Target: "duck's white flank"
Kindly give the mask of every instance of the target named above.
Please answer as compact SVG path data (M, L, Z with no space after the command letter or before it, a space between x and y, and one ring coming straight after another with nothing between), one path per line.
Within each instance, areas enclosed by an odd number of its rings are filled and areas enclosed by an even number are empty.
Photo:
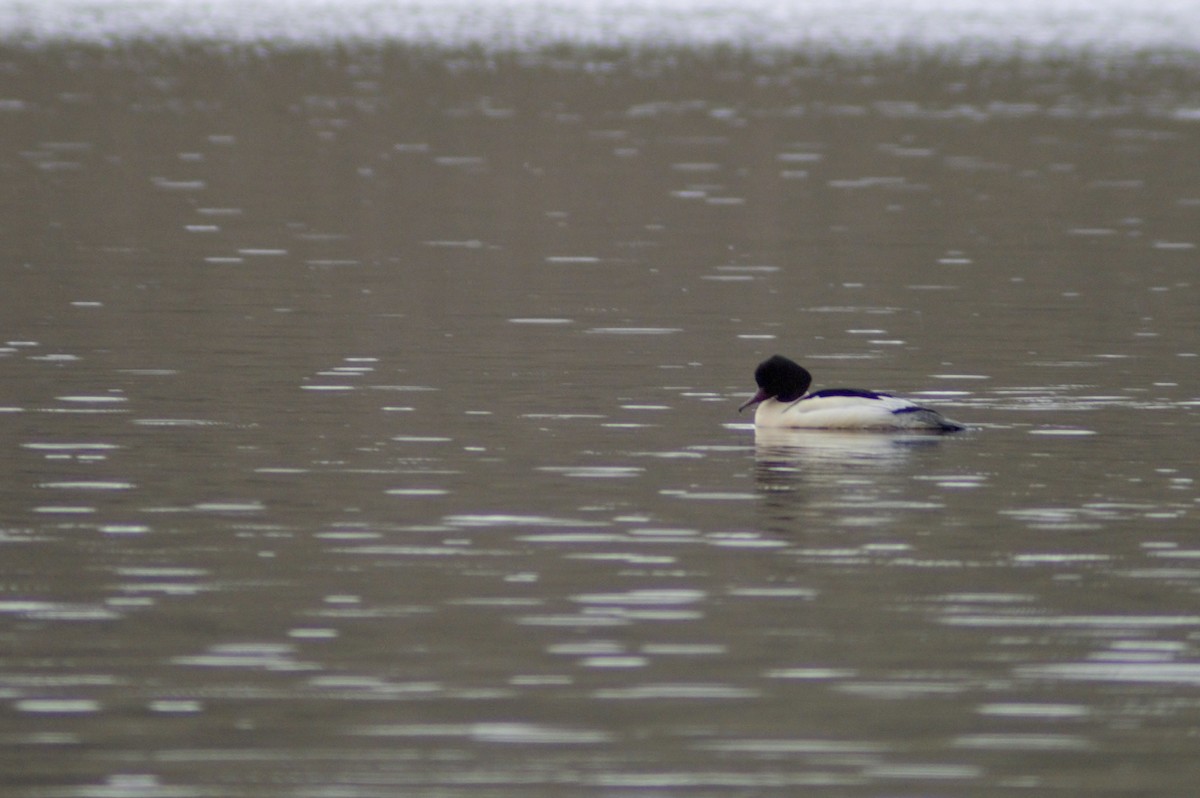
M946 419L936 412L894 396L876 394L873 399L862 396L815 396L790 402L767 399L758 404L755 414L755 426L762 428L852 429L874 430L942 430L961 429L961 425Z

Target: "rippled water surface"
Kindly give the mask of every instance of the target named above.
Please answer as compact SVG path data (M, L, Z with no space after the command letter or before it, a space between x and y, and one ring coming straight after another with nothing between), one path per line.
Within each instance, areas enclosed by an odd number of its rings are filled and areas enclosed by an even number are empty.
M764 52L679 46L489 52L397 43L270 48L176 42L91 44L52 37L0 46L0 792L7 796L834 796L1191 795L1200 776L1200 606L1198 281L1200 90L1191 56L956 58L927 53ZM942 437L821 432L757 434L736 408L753 391L753 365L776 351L805 362L821 387L852 385L913 395L972 428Z

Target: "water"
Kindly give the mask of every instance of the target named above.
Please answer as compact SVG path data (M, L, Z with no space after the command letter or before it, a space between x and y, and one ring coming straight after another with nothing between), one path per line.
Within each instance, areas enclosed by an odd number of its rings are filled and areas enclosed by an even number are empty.
M1196 234L1200 213L1194 56L1092 52L948 58L937 49L751 53L674 44L607 50L465 51L444 42L217 47L191 37L97 48L59 28L0 48L0 227L4 242L0 304L0 794L16 796L828 796L1191 795L1200 720ZM944 437L809 432L757 435L735 408L753 391L753 365L776 351L807 364L820 386L854 385L917 396L973 429Z

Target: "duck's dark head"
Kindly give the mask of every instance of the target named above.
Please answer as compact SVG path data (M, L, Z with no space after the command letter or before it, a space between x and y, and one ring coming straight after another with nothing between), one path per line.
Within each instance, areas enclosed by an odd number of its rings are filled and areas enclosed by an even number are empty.
M782 402L793 402L804 396L812 382L811 374L801 366L788 358L779 355L775 355L758 365L755 371L755 380L759 389L756 394L739 408L739 413L746 408L772 398Z

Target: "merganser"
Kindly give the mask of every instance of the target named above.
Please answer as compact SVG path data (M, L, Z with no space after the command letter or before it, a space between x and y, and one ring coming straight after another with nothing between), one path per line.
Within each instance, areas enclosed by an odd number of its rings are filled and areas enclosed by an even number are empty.
M739 408L739 412L756 404L755 425L760 428L860 429L871 430L918 430L948 432L964 430L966 426L944 417L936 411L890 394L858 389L836 388L807 393L813 378L806 369L786 357L775 355L758 365L754 373L759 391Z

